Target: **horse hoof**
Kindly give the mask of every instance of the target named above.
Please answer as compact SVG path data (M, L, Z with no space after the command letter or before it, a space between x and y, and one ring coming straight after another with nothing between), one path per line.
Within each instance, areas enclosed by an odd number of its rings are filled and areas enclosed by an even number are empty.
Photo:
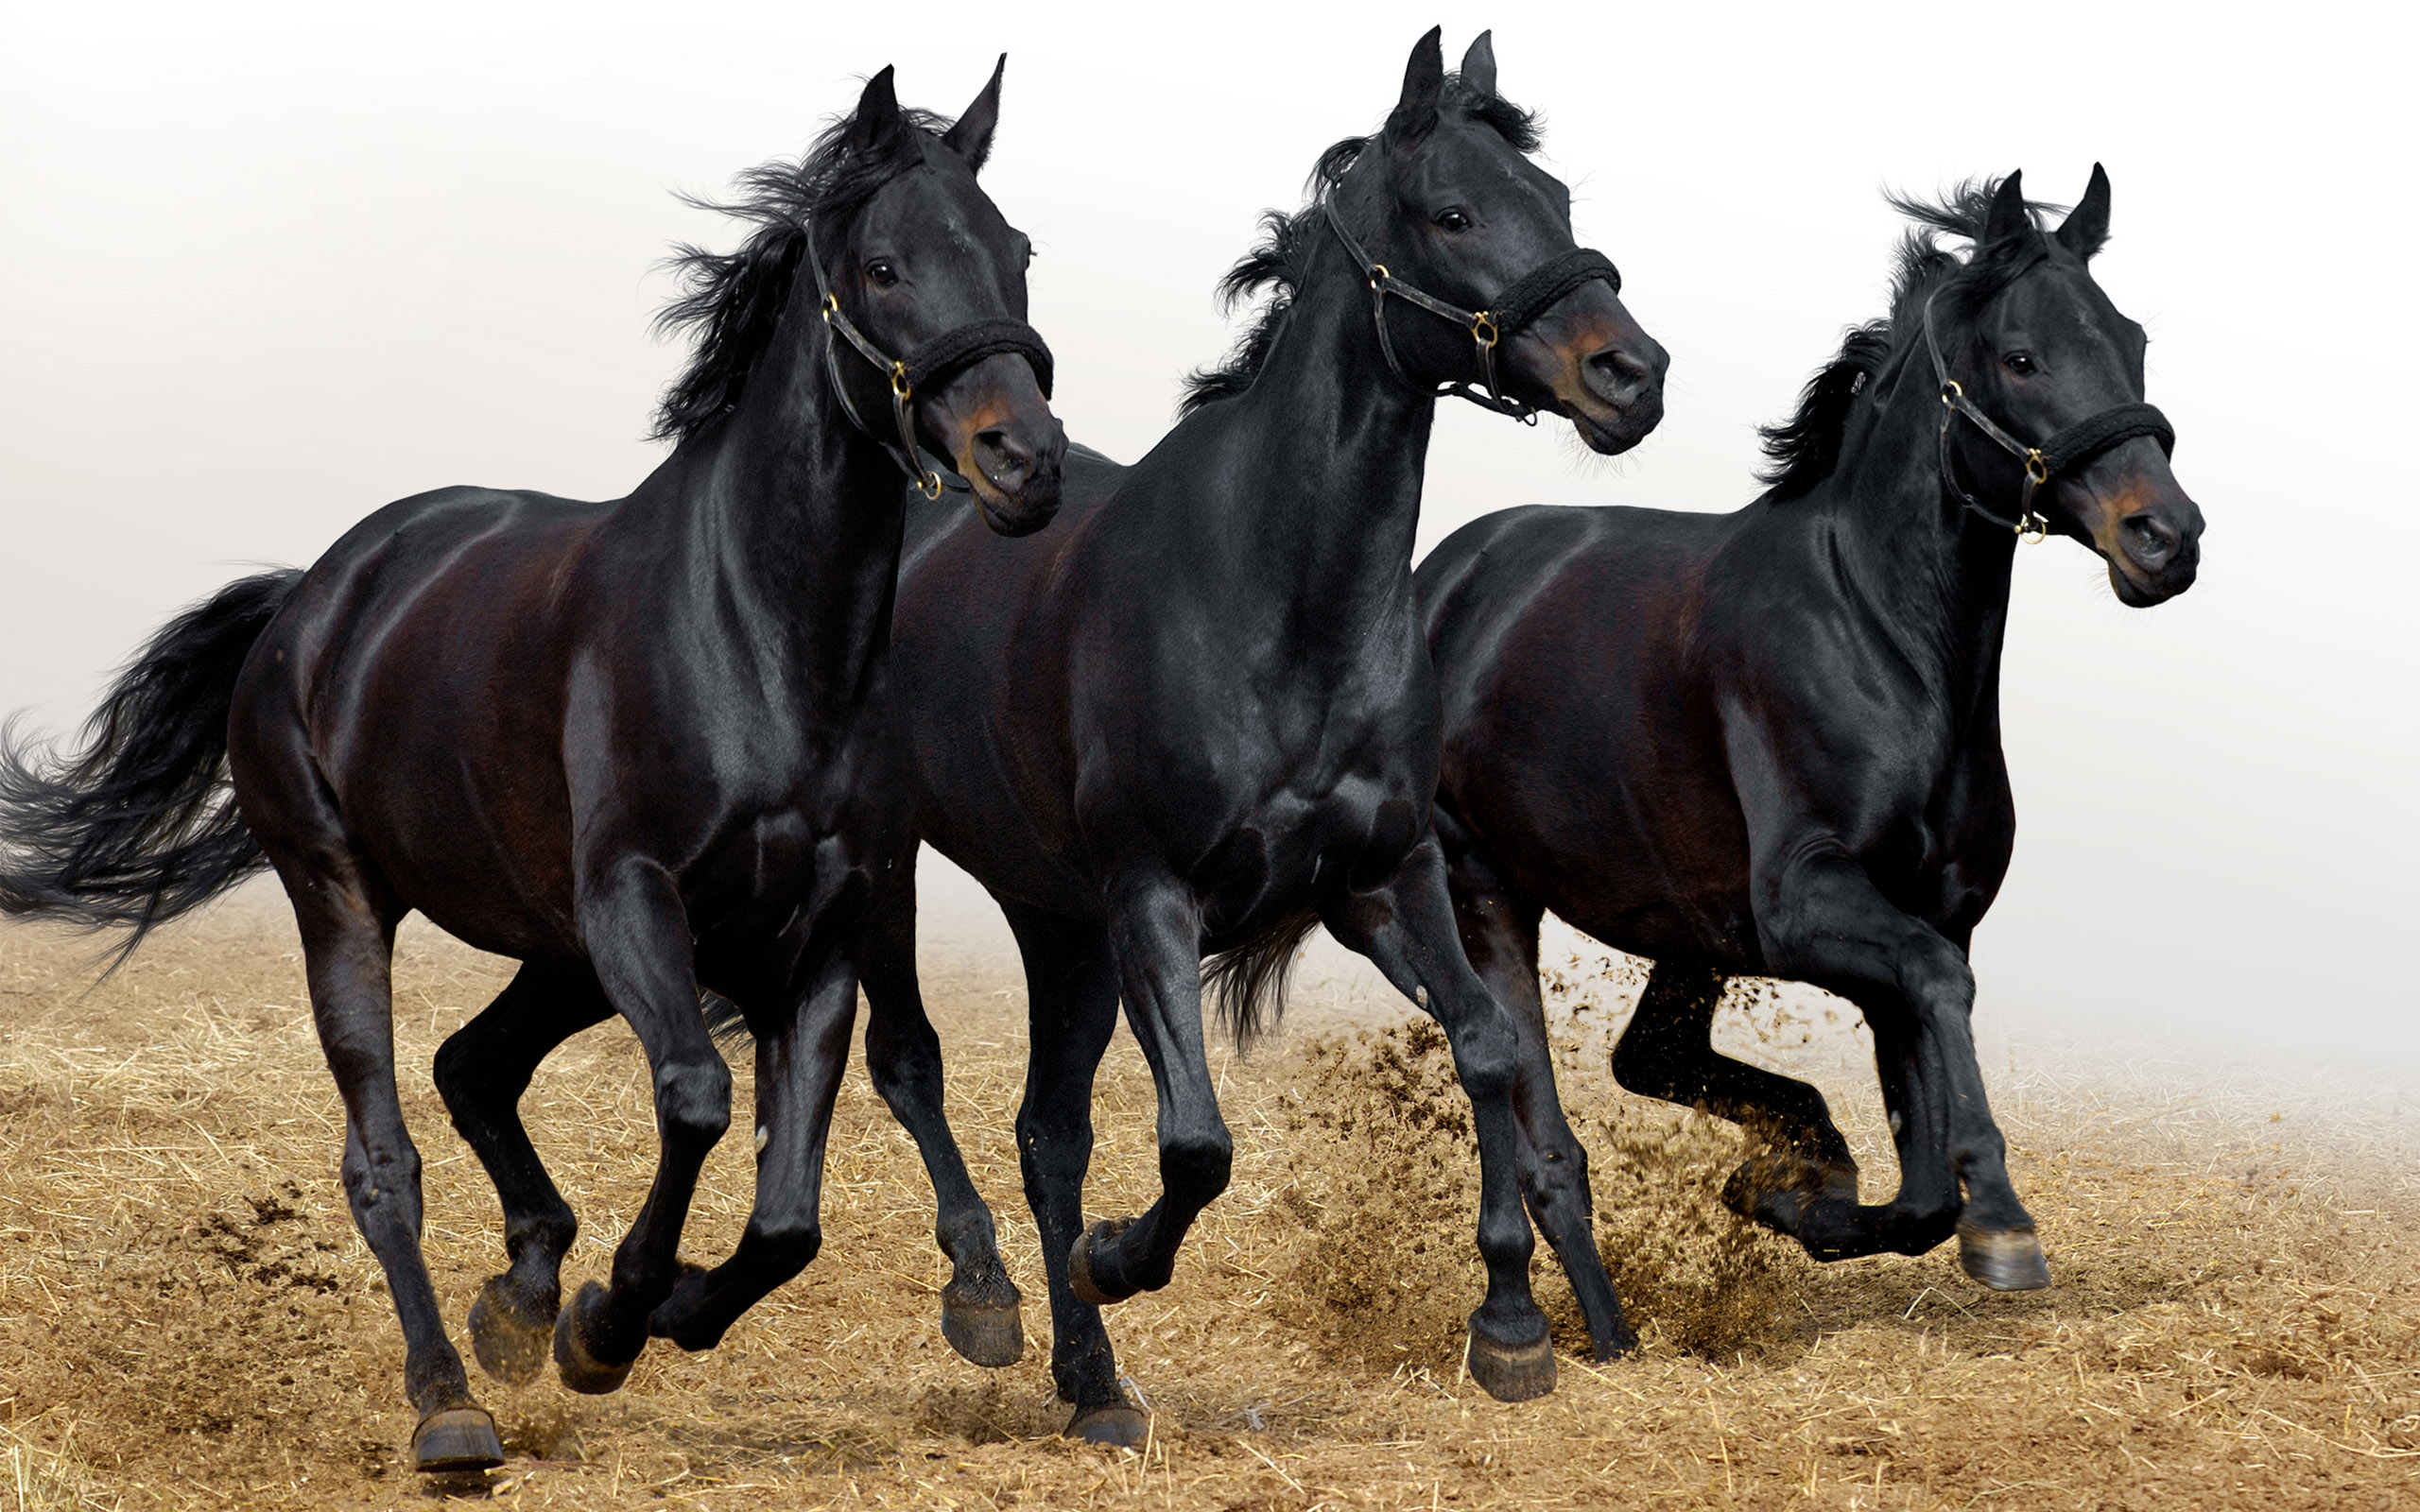
M483 1471L504 1464L504 1452L490 1413L471 1405L435 1412L421 1419L410 1445L410 1466L415 1471L431 1474Z
M1076 1242L1068 1258L1070 1288L1080 1299L1097 1306L1114 1305L1132 1296L1132 1289L1113 1294L1097 1281L1092 1268L1092 1258L1098 1247L1112 1244L1132 1226L1132 1218L1097 1221Z
M989 1368L1001 1368L1018 1364L1026 1350L1018 1297L1011 1284L1006 1301L973 1298L954 1281L943 1290L942 1330L946 1341L967 1362Z
M1508 1345L1489 1337L1474 1315L1468 1331L1465 1361L1470 1376L1495 1400L1511 1402L1531 1400L1550 1393L1556 1385L1557 1368L1550 1337L1541 1316L1538 1339L1529 1344Z
M476 1361L490 1377L516 1385L528 1383L540 1374L545 1362L555 1323L552 1315L539 1322L515 1306L501 1276L485 1281L470 1311L468 1324Z
M2052 1281L2035 1229L2028 1228L1993 1231L1961 1227L1958 1231L1961 1264L1966 1275L1989 1288L1999 1291L2019 1291L2047 1288Z
M560 1311L556 1321L552 1350L561 1380L569 1390L591 1395L607 1395L622 1387L634 1366L636 1359L614 1366L598 1360L589 1351L578 1320L582 1314L603 1307L608 1297L604 1288L593 1280L582 1285L572 1306Z
M1063 1436L1091 1444L1138 1451L1144 1447L1148 1437L1149 1423L1146 1415L1130 1403L1121 1401L1101 1406L1079 1408L1065 1429Z

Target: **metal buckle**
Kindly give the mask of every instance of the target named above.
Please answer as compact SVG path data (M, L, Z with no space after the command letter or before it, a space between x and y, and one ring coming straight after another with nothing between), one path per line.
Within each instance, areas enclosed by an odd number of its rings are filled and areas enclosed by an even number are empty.
M1499 331L1491 311L1481 310L1474 313L1470 330L1475 341L1483 349L1492 349L1497 345L1499 338Z
M891 363L890 377L890 387L895 398L903 402L912 398L912 388L908 385L904 361L895 360Z
M2038 487L2048 482L2049 474L2047 460L2039 448L2029 449L2025 460L2026 475L2034 487Z
M825 323L829 324L839 312L839 306L836 295L827 292L823 297L819 312Z

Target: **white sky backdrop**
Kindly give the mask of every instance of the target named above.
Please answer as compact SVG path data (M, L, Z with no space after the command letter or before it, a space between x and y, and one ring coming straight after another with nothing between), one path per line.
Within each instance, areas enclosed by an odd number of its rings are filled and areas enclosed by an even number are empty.
M1876 315L1897 222L1877 194L2021 166L2037 197L2072 199L2098 158L2115 178L2115 240L2098 268L2116 302L2152 329L2151 394L2178 428L2177 471L2210 520L2201 585L2155 612L2120 608L2082 549L2057 541L2019 558L2004 716L2022 823L2014 872L1975 947L1989 1022L2363 1063L2420 1063L2415 987L2415 546L2411 118L2408 79L2373 8L1865 6L975 7L906 1L873 5L413 5L351 20L323 6L9 7L0 14L0 702L56 729L83 713L107 670L164 615L255 561L308 562L356 518L393 497L459 481L618 496L661 455L642 436L653 399L683 353L650 337L668 241L730 245L733 229L671 198L799 146L888 61L907 101L955 113L1011 52L991 192L1037 243L1032 316L1060 356L1058 407L1075 437L1130 460L1167 428L1182 371L1220 353L1232 334L1208 297L1267 205L1293 206L1316 153L1383 118L1419 30L1443 19L1449 60L1493 25L1505 92L1547 117L1547 163L1575 185L1580 232L1622 265L1632 309L1675 354L1665 426L1619 465L1584 461L1559 424L1529 431L1449 404L1431 455L1422 548L1480 512L1529 502L1731 508L1752 495L1755 423L1780 416L1845 325Z

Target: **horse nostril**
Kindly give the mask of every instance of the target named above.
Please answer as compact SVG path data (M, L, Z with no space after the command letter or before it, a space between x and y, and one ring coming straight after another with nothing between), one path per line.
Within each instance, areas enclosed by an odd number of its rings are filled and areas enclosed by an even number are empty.
M2124 547L2128 556L2146 570L2155 570L2166 564L2177 552L2180 542L2179 534L2173 527L2149 512L2138 512L2122 521L2120 526Z
M975 458L987 479L1005 490L1013 490L1032 474L1035 464L1034 453L1001 429L994 428L979 432L973 442Z
M1612 346L1599 351L1585 360L1588 387L1599 397L1616 405L1626 406L1635 402L1654 377L1653 366L1622 346Z

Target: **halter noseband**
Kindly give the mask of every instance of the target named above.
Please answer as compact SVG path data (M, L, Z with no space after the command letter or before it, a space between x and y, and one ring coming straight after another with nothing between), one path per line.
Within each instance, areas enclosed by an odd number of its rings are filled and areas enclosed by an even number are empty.
M1948 373L1933 329L1933 304L1943 291L1936 289L1924 305L1925 336L1945 408L1939 427L1939 464L1942 480L1968 510L2003 529L2012 529L2024 543L2037 543L2048 535L2049 522L2031 507L2035 490L2058 475L2081 466L2124 440L2146 436L2157 440L2165 454L2172 454L2174 432L2160 409L2145 402L2112 406L2063 429L2039 446L2027 446L1985 415ZM1979 504L1957 480L1952 468L1949 438L1952 420L1962 415L1997 445L2024 462L2024 475L2018 518L2003 520Z
M1373 290L1374 324L1385 361L1398 379L1421 387L1403 368L1392 345L1386 318L1386 301L1391 295L1464 328L1475 342L1485 382L1484 394L1466 381L1447 381L1429 391L1461 398L1530 425L1536 423L1537 408L1500 392L1494 353L1499 342L1519 333L1559 301L1586 283L1602 279L1618 294L1622 283L1617 268L1600 251L1577 248L1547 262L1502 291L1491 309L1469 311L1445 302L1391 273L1386 265L1373 261L1343 225L1330 192L1320 197L1325 218Z
M1026 357L1046 400L1051 393L1055 362L1038 332L1023 321L1002 318L974 320L946 332L922 345L905 360L891 357L847 318L828 286L815 249L810 225L804 255L813 272L820 297L819 311L824 323L889 379L898 442L877 435L860 416L840 375L836 340L825 343L825 361L830 383L851 424L885 448L926 500L938 499L946 487L964 492L970 486L956 474L926 466L916 437L912 404L916 393L927 385L939 383L988 356L1009 352Z

